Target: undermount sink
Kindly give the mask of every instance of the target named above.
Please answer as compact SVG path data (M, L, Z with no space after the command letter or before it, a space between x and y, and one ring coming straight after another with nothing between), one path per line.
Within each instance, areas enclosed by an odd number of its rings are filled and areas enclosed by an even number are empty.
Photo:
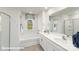
M63 38L55 38L55 40L64 44L65 43L66 44L70 42L71 40L72 42L71 38L72 40L72 37L63 37L65 38L61 37Z

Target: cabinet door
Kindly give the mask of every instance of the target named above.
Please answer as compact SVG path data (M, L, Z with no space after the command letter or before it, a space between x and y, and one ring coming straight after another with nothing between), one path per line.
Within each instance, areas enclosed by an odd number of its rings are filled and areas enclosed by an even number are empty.
M42 45L45 51L55 51L55 47L50 43L48 38L44 37L43 37L42 41Z
M48 42L47 43L47 51L55 51L56 48L51 44Z
M66 50L53 42L48 39L47 42L47 50L50 51L66 51Z
M40 44L44 50L47 50L47 46L45 38L42 37L40 43Z
M51 43L54 43L49 40L50 39L45 39L47 40L47 51L55 51L56 49L56 47Z

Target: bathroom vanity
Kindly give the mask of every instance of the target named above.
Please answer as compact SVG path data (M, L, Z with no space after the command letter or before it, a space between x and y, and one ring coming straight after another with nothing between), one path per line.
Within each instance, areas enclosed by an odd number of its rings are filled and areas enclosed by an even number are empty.
M73 46L72 39L71 37L66 37L65 39L63 38L64 34L54 33L48 33L50 34L46 33L40 32L41 40L40 39L40 44L45 51L79 51L79 49Z

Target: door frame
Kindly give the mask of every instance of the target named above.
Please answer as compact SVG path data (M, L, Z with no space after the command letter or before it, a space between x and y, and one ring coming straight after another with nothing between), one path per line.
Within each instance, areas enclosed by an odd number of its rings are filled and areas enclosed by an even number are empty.
M9 49L8 49L10 52L10 44L11 34L10 36L11 32L11 16L4 12L0 11L1 14L4 14L8 16L9 18Z

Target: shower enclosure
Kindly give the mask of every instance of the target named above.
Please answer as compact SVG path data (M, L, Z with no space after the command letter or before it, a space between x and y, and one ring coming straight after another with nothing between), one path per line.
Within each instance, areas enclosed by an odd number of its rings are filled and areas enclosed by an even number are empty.
M9 51L10 49L10 16L5 13L1 12L0 13L0 51Z

